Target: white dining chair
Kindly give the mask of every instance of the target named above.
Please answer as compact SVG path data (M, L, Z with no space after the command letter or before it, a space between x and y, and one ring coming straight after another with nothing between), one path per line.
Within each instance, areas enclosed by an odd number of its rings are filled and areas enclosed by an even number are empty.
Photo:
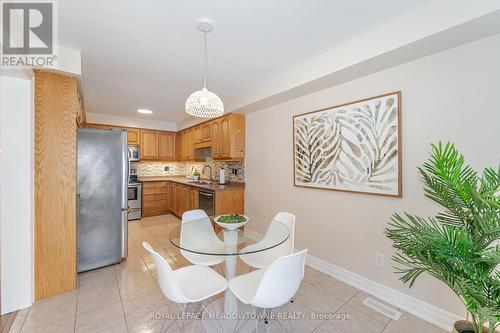
M181 248L187 242L207 242L212 243L214 247L218 246L223 252L224 244L217 236L210 221L206 212L200 209L185 211L182 216L180 236L180 242ZM212 266L224 262L224 258L211 255L207 255L195 253L181 249L180 252L187 260L193 264L198 265ZM207 219L200 222L196 229L197 235L189 234L183 227L185 223L203 219ZM199 235L200 239L193 239Z
M308 249L306 249L293 254L281 257L272 262L267 268L258 270L235 277L228 282L228 287L231 291L242 303L249 304L255 307L263 309L266 315L266 318L270 318L268 310L280 307L288 303L297 292L304 277L305 260ZM258 322L256 322L256 331L257 327Z
M240 259L250 267L259 269L267 267L275 260L280 257L294 253L294 243L295 215L287 212L281 212L276 214L267 231L263 239L242 249L239 253L247 253L253 251L251 250L262 248L267 243L273 243L272 239L273 235L280 234L275 232L274 229L280 228L282 224L286 225L289 229L290 234L287 240L278 246L266 251L260 251L255 253L245 254L240 256Z
M206 300L226 290L227 288L227 280L210 267L199 265L192 265L173 270L165 259L154 250L149 243L143 241L143 247L148 251L152 258L155 265L157 278L160 289L167 299L178 304L184 314L185 314L189 304L201 302L200 309L208 312L205 306ZM192 331L196 324L197 315L195 317L192 328ZM216 328L220 331L219 325L215 324Z

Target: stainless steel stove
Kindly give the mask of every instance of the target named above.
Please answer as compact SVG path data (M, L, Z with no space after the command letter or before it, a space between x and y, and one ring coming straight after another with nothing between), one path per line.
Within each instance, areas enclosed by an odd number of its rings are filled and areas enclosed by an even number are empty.
M137 172L135 169L130 169L130 177L128 187L128 205L129 209L128 216L128 220L136 220L142 218L142 183L138 181Z

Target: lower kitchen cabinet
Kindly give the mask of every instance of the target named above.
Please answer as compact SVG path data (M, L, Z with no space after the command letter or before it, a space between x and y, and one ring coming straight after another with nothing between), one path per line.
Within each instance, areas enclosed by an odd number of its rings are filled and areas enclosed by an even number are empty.
M167 182L144 182L143 185L143 200L142 198L143 216L145 217L165 214L168 213L167 192Z
M181 219L183 213L187 211L199 208L199 187L177 183L172 181L162 181L158 182L143 182L143 216L145 217L165 214L169 212ZM234 213L244 214L244 188L221 191L215 191L215 215Z
M182 217L183 212L190 210L198 208L198 190L196 187L170 182L167 186L169 190L166 193L170 193L171 199L166 199L169 203L169 209L175 216Z
M189 209L189 210L198 209L199 207L199 191L197 188L193 187L191 187L189 191L190 199L189 204L190 202Z
M232 189L234 190L217 191L215 194L215 215L229 214L231 213L240 214L244 214L244 189Z

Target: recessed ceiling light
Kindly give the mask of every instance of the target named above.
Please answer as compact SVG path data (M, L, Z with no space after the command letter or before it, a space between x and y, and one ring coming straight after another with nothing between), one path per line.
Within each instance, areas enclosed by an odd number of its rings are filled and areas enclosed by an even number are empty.
M144 114L152 114L153 112L153 111L146 109L138 109L137 112Z

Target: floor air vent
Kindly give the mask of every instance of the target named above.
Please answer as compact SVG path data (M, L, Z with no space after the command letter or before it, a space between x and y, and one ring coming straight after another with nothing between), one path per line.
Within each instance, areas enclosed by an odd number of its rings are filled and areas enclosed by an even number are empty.
M363 304L388 317L394 320L398 320L401 316L402 314L396 310L389 307L371 298L366 298L363 302Z

